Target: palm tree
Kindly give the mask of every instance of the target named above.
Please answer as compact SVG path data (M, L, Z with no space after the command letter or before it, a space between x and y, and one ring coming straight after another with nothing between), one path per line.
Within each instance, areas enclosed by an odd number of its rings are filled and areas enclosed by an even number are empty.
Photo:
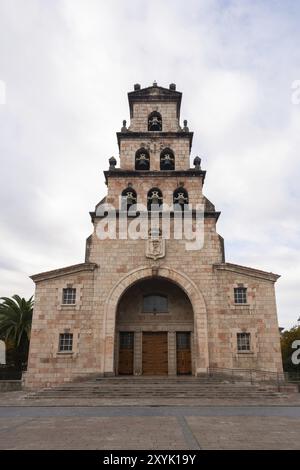
M28 300L17 295L11 296L13 298L1 297L0 310L0 337L7 343L12 345L14 365L16 369L21 370L27 362L28 353L33 309L33 296Z

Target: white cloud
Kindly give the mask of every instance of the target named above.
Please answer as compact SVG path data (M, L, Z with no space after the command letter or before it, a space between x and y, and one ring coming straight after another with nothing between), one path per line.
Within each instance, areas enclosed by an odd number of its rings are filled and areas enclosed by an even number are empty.
M297 55L299 6L294 2L245 2L224 0L154 1L150 2L113 0L109 2L70 0L47 2L39 0L2 0L0 6L0 78L6 85L6 104L0 106L1 210L1 294L10 295L16 292L30 296L34 288L27 275L52 268L79 262L83 259L84 239L92 231L88 213L107 191L101 173L106 167L108 158L118 153L115 132L128 116L127 93L137 81L148 87L155 79L164 86L174 81L183 93L182 118L189 119L189 127L195 132L193 154L203 155L203 165L208 171L204 192L222 212L218 227L226 242L228 260L277 272L282 275L277 288L280 325L291 325L299 315L297 285L300 274L298 203L299 191L300 106L291 103L293 81L300 79L300 69Z

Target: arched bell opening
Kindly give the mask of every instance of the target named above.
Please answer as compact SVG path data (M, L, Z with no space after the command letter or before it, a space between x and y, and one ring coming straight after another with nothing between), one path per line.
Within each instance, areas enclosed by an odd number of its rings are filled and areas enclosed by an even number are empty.
M160 157L160 170L167 171L174 170L175 168L175 156L173 151L169 148L166 148L161 152Z
M155 131L157 132L162 131L162 117L160 113L156 111L154 111L149 115L148 120L148 131Z
M122 197L122 209L128 211L130 208L132 206L136 204L137 204L137 195L136 191L132 188L131 187L127 187L127 188L123 190L121 195Z
M158 188L154 187L156 188L152 188L148 191L147 198L147 207L148 211L160 211L163 203L163 196L162 191Z
M178 209L184 210L185 206L186 206L189 204L189 200L188 193L186 189L182 187L179 187L174 191L173 196L173 203L175 210Z
M142 170L146 171L150 169L150 155L147 149L143 148L138 149L135 155L135 170Z

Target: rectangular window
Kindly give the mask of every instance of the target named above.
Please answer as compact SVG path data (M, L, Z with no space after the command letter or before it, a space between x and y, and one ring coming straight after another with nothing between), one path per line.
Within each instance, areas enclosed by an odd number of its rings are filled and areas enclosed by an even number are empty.
M250 351L250 333L237 333L237 350L240 351Z
M238 288L234 288L234 302L237 304L246 304L247 302L247 288L243 287L236 287Z
M151 313L155 314L160 312L164 313L168 312L168 299L166 296L158 294L152 294L150 295L145 295L143 298L143 312L146 313Z
M120 332L120 349L127 349L131 350L133 349L134 341L134 333L132 332Z
M190 332L177 332L176 337L177 346L177 350L190 350Z
M59 351L72 351L73 347L73 334L69 333L64 333L59 335Z
M65 304L75 304L76 302L76 288L64 288L63 291L63 296L62 303Z

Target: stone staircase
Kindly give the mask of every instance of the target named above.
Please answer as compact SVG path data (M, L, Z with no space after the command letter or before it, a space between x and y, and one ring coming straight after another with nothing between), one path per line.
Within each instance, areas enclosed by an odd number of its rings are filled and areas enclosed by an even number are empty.
M73 382L51 388L47 388L34 392L29 392L25 398L32 399L134 399L174 399L178 398L183 399L258 399L271 399L275 397L279 398L286 395L287 390L280 392L275 385L252 385L246 382L237 382L233 383L223 379L203 377L144 377L131 377L96 378L82 382Z

